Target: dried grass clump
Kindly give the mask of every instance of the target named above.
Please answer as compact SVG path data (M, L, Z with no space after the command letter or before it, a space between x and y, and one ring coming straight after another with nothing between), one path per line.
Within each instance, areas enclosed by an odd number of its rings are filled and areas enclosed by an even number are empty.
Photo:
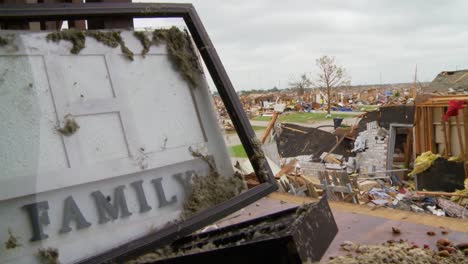
M192 179L192 184L187 198L184 203L181 217L184 219L193 215L194 214L213 207L238 195L245 189L245 184L241 175L237 173L230 177L221 176L217 171L215 166L212 161L212 160L198 152L190 150L193 156L204 160L209 165L210 169L208 175L201 176L196 174Z

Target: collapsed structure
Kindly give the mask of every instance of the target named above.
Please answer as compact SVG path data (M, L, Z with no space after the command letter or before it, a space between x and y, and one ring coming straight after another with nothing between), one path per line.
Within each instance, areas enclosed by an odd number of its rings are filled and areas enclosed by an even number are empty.
M111 86L112 95L96 93L106 85L96 87L71 81L73 74L81 71L65 70L77 65L68 61L65 67L49 72L52 77L48 82L66 89L83 89L82 93L45 89L44 94L54 94L59 107L46 109L60 126L48 124L44 130L50 142L62 142L70 158L62 176L72 171L72 177L47 178L52 174L46 173L19 189L17 180L2 176L9 185L3 190L0 211L5 214L0 232L5 241L0 259L13 263L17 261L51 263L80 261L97 263L107 261L141 263L160 261L164 263L195 262L201 259L228 263L245 261L250 256L259 262L267 260L273 263L304 263L320 260L338 230L326 199L383 207L465 219L466 190L459 190L465 155L451 157L458 151L468 153L464 147L457 149L450 142L452 133L444 131L442 140L431 141L434 134L430 110L419 112L413 121L412 106L400 105L415 101L404 87L390 95L369 89L364 100L360 92L349 94L342 92L335 97L337 110L349 111L353 101L360 101L355 105L386 103L379 111L361 115L359 121L345 127L335 122L333 133L295 124L271 125L260 143L249 128L245 117L230 85L220 87L227 110L217 103L222 116L230 115L254 169L253 175L243 175L233 172L218 129L211 113L208 90L186 34L174 28L150 32L122 32L95 32L63 31L37 37L30 42L46 39L55 42L68 41L69 46L60 45L58 60L51 64L48 57L54 52L43 52L47 62L32 64L36 74L43 68L65 63L60 59L93 60L96 53L105 60L114 59L105 69L111 72L120 72L112 68L124 64L133 79L126 76L131 105L123 108L125 93ZM322 197L320 202L292 208L225 228L199 231L205 225L253 202L275 189L275 179L281 191L300 196ZM364 252L362 259L376 261L392 261L394 252L402 262L405 252L422 256L422 260L463 261L467 246L450 242L438 243L438 252L415 250L415 246L388 240L389 245ZM164 78L172 78L164 88L172 90L164 96L166 109L152 109L153 104L144 100L158 98L149 82L139 83L141 69L133 70L129 61L156 62L149 58L160 43L165 43L163 67L151 69L173 69L163 74ZM298 105L293 96L277 99L274 95L255 98L243 106L251 108L261 102L260 110L271 110L272 103L282 103L287 110L311 111L321 107L316 102L304 103L322 95L309 93ZM149 112L167 117L194 103L194 109L186 110L163 129L144 119L137 126L139 133L128 133L128 111L140 118ZM413 150L413 122L421 122L430 139L424 146L437 153L421 152L423 147ZM148 14L178 10L189 20L196 14L192 7L150 5L137 14ZM9 76L9 92L28 93L48 86L27 82L15 82L14 77ZM447 172L452 162L458 162L452 180L456 183L449 189L436 178L428 181L434 173ZM444 116L451 131L450 118L464 107L464 101L450 99ZM198 46L205 57L216 56L206 39L198 35ZM16 98L4 97L8 109L34 111L16 103ZM28 70L15 63L1 65L19 76ZM7 134L22 144L28 143L16 129ZM64 202L64 214L48 213L50 200L51 210ZM433 189L444 188L445 192L418 192L421 184ZM99 47L93 53L85 48L86 37L95 39L91 46ZM22 153L14 155L3 155L22 165ZM191 148L205 146L212 159ZM92 71L82 70L93 77L101 60L96 60ZM28 241L24 240L29 224L34 236ZM42 248L36 241L47 240L53 247ZM343 243L358 254L363 252L352 243ZM104 178L86 176L95 171L108 175ZM0 38L0 46L10 46L10 39ZM121 112L123 117L106 119L106 115ZM17 169L14 162L3 160L7 168ZM83 203L89 195L97 208ZM59 151L40 156L47 161L49 155L60 156ZM279 167L271 174L267 161ZM285 159L277 163L276 155L270 156L275 151ZM169 100L174 94L183 101L178 103ZM130 149L122 151L110 149L120 145ZM27 213L29 222L23 219L19 207ZM32 55L19 48L19 57ZM142 75L148 78L158 75L152 71ZM123 78L104 74L100 79ZM392 228L393 235L401 235L401 229ZM103 45L121 50L103 51ZM70 109L65 94L74 100ZM459 143L463 146L464 138L457 132ZM251 189L244 190L243 176ZM126 195L124 190L127 185L133 195ZM22 129L22 133L31 133L34 129ZM457 118L456 132L462 130ZM432 100L440 108L442 100ZM122 129L126 139L117 136ZM196 114L195 118L187 118L187 113ZM218 76L223 85L230 83ZM75 113L65 115L64 108ZM82 49L87 56L78 56ZM123 122L122 128L113 122ZM263 142L266 155L260 149ZM347 258L337 258L332 264ZM130 40L128 48L123 39ZM281 200L277 204L291 204ZM232 215L223 221L238 217ZM48 164L48 169L58 164ZM62 69L66 74L57 74ZM104 195L113 190L113 195Z
M331 132L312 127L298 124L282 123L275 137L279 154L282 158L281 170L277 171L276 176L286 192L315 197L325 193L334 194L328 198L367 204L373 207L389 207L397 209L463 218L468 216L465 209L468 199L466 166L464 161L468 160L468 146L465 142L468 134L468 126L463 125L468 121L468 111L464 110L467 98L462 84L467 74L463 71L451 73L444 72L438 75L434 81L419 88L416 98L408 98L404 101L389 100L376 111L364 113L345 127L337 127ZM456 89L445 85L445 94L440 93L442 84L455 83ZM438 88L439 94L427 94L423 92Z

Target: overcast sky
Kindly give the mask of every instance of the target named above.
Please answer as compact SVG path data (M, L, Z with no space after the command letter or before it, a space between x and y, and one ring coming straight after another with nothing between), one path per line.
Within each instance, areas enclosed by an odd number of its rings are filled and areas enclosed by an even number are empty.
M194 4L237 91L238 90L280 88L288 87L288 83L305 72L313 76L317 73L315 60L323 55L334 56L338 64L345 67L352 80L352 84L367 84L412 82L417 64L419 81L431 81L439 71L462 69L468 68L468 1L437 1L433 0L407 1L341 1L325 0L321 1L229 0L204 0L182 1L177 2L190 2ZM148 25L147 21L137 21L135 27Z

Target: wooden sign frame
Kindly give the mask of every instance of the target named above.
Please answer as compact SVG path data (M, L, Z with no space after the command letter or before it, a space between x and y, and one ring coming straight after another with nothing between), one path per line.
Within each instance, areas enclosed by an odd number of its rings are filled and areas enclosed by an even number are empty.
M98 18L102 19L141 18L183 18L198 50L211 76L254 169L258 179L261 184L225 202L181 222L172 224L157 232L140 238L103 253L84 260L78 263L101 263L124 256L135 255L142 251L169 243L174 240L190 234L206 225L222 218L269 194L277 189L276 181L267 162L263 159L259 159L263 154L247 117L241 105L236 92L220 59L193 5L189 4L162 3L87 3L85 4L49 4L3 5L0 9L0 23L47 21L74 20Z

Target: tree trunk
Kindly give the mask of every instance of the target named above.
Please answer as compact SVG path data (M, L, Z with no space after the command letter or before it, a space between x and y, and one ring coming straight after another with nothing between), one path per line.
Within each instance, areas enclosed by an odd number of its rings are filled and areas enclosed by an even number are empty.
M328 85L327 88L327 113L330 114L331 112L331 95L330 97L331 91L331 89Z

